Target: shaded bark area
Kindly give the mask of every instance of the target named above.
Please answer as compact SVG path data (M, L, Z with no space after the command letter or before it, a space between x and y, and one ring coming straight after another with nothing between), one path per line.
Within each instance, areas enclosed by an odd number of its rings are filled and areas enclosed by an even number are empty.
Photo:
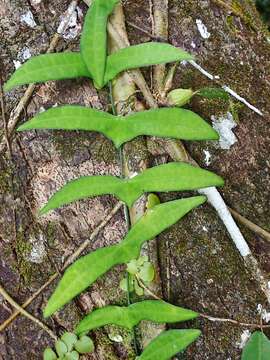
M39 131L19 134L13 142L11 162L7 152L0 157L0 193L1 199L0 218L0 281L18 303L22 303L45 282L51 273L60 268L64 258L73 252L117 202L111 197L105 196L73 204L41 218L37 218L37 211L54 192L70 179L87 174L119 174L117 154L111 143L100 135L92 133ZM228 85L264 112L265 116L260 117L236 102L232 105L225 102L194 98L189 106L210 122L211 116L219 117L230 111L238 118L235 133L238 141L228 150L221 149L216 142L195 142L186 144L193 157L203 166L222 175L226 181L222 194L227 203L252 221L269 231L269 165L268 156L270 148L269 123L269 49L263 27L250 0L225 2L240 9L241 17L218 5L216 1L169 0L169 34L171 43L194 53L201 64L210 72L220 77L222 83ZM195 211L159 237L159 252L164 298L172 303L220 317L231 317L240 321L259 322L257 307L259 303L266 307L265 300L254 281L248 276L241 259L213 209L207 205ZM14 69L13 60L21 59L19 54L26 46L33 56L45 51L63 13L69 5L67 1L41 2L14 0L1 2L0 45L3 78L7 79ZM78 79L74 81L53 82L37 86L35 94L20 120L28 119L43 108L48 108L56 104L74 103L109 110L106 88L98 93L87 80ZM179 359L240 359L239 341L243 328L198 320L184 325L201 328L204 335ZM52 344L46 333L21 316L0 336L0 359L40 359L45 345ZM105 303L126 304L125 294L117 286L124 273L121 267L113 270L97 282L84 296L90 298L90 307L96 304L96 293ZM114 353L102 351L90 358L116 359L133 359L134 355L130 346L130 334L117 328L108 328L107 334L121 334L124 342L116 344L102 333L93 334L95 339L100 341L98 348L105 349L109 344ZM57 335L66 328L71 330L82 315L85 307L74 301L47 322ZM117 242L125 235L124 215L119 212L99 235L88 251ZM150 31L151 21L148 1L127 1L123 3L127 20ZM210 81L188 65L178 67L173 87L191 87L195 90L201 87L213 85ZM245 229L241 228L262 268L268 273L270 268L269 255L269 244ZM27 310L42 319L41 311L55 284L37 299ZM23 93L21 88L6 95L7 114L11 111ZM131 43L150 41L148 36L128 25ZM73 39L61 40L57 50L78 50L78 36ZM36 26L31 28L21 21L21 15L32 10ZM207 27L211 37L203 39L198 31L195 19L200 19ZM12 309L0 298L0 322L8 317ZM156 147L152 161L153 166L164 155L162 149ZM161 200L166 200L179 197L184 194L161 195ZM211 153L211 163L206 165L204 149ZM85 13L86 6L80 3L79 8Z

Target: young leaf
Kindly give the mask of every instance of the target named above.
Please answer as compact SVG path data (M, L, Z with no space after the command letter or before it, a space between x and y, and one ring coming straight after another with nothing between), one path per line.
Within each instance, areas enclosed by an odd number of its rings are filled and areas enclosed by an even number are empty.
M200 336L201 332L200 330L191 329L187 330L169 330L163 332L152 341L150 343L145 349L141 355L136 360L168 360L170 359L179 352L183 350Z
M105 76L104 83L106 84L108 81L113 79L116 75L125 70L148 66L158 64L174 62L175 61L192 60L193 56L183 50L166 43L149 42L124 48L108 56Z
M205 87L207 88L202 88L196 92L194 93L199 96L211 99L218 99L229 100L229 95L224 89L220 88L213 88Z
M70 79L80 77L91 77L81 57L80 53L70 52L63 52L65 53L39 55L30 59L16 70L4 86L4 91L8 91L17 86L26 84L43 82L53 80Z
M270 358L270 341L262 332L258 331L257 331L252 334L252 335L245 347L244 347L242 355L241 360L269 360Z
M186 214L194 208L205 202L206 198L202 196L172 201L158 205L146 212L131 229L121 243L104 248L99 249L79 259L66 270L55 291L49 300L44 312L45 317L49 316L71 300L80 293L96 281L97 278L104 274L115 265L126 263L139 256L141 247L144 242L151 239L175 223Z
M196 318L198 315L196 312L172 305L161 300L146 300L127 306L129 307L107 306L93 311L82 320L76 328L76 333L79 334L107 325L112 324L125 327L131 329L142 321L145 320L151 321L155 323L172 323L184 321Z
M64 358L60 358L58 359L69 360L79 360L79 355L77 351L72 351L72 352L65 354Z
M134 288L136 295L140 296L144 295L144 289L140 287L140 286L136 278L134 280Z
M143 111L126 116L114 116L108 113L86 107L69 105L50 109L35 116L34 118L20 126L17 130L21 131L35 129L53 129L76 130L98 131L112 140L116 147L120 146L124 143L140 135L145 135L175 138L185 140L217 140L219 137L217 132L197 114L188 110L176 108L165 108L154 110Z
M100 88L103 86L104 75L106 66L107 50L107 22L109 14L111 13L118 0L94 0L86 15L82 32L80 46L81 44L81 51L82 57L95 82L96 86Z
M145 262L141 268L138 274L139 278L143 280L145 282L152 282L155 276L155 271L153 266L152 263L148 262Z
M67 347L68 351L71 351L73 349L74 345L77 341L78 340L76 335L73 333L69 332L65 332L62 336L61 339L62 343L63 341Z
M91 352L94 350L94 344L91 338L87 336L84 335L83 337L82 335L75 345L75 349L81 354L83 354Z
M57 342L56 340L55 347L56 351L59 357L60 356L64 356L68 351L67 345L63 342L64 341L59 340Z
M68 183L53 195L45 206L40 210L40 214L44 214L51 210L80 199L106 194L113 194L128 205L129 207L145 192L163 192L174 191L193 190L213 186L219 186L223 185L223 181L221 177L209 171L184 163L171 162L171 163L161 165L150 168L144 171L140 174L130 179L123 179L109 175L103 176L85 176Z
M46 348L43 354L43 360L57 360L57 356L54 351L50 348L48 348L50 347Z

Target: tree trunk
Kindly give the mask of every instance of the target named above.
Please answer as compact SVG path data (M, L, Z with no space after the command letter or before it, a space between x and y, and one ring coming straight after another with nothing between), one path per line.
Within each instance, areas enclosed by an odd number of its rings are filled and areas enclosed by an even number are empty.
M228 149L223 149L215 142L187 142L186 146L199 165L223 176L226 182L221 192L227 204L258 225L269 231L269 153L270 149L269 124L269 46L266 33L252 1L169 0L169 42L193 53L198 63L219 79L212 81L188 64L178 66L173 87L194 88L227 85L263 112L264 116L260 116L231 97L231 103L195 97L188 106L206 119L225 117L229 111L238 125L233 130L237 141ZM104 196L73 204L42 217L37 217L37 211L58 188L71 179L90 174L108 174L119 175L118 155L110 141L95 133L71 132L32 131L18 134L12 143L12 155L7 151L0 156L0 190L1 202L0 215L0 282L20 305L49 278L88 236L117 202L113 197ZM215 316L235 319L246 322L260 323L257 304L266 305L265 298L247 272L241 258L216 213L209 204L194 211L158 237L161 273L165 301ZM23 0L0 1L0 48L3 65L1 69L3 80L7 79L14 69L14 61L22 61L29 51L33 55L46 51L51 37L58 27L61 14L68 8L68 2ZM108 110L108 94L106 89L97 92L88 80L79 79L74 81L52 82L37 86L34 95L22 115L22 121L55 104L79 104ZM240 359L239 341L244 328L200 319L180 326L200 328L203 336L185 352L185 358L192 360L208 359L213 360ZM46 344L54 345L47 334L23 317L18 317L0 336L0 359L40 359ZM131 44L149 41L151 37L129 24L134 24L151 33L152 28L149 1L128 1L123 2ZM107 304L125 303L125 295L118 287L124 272L121 266L99 280L87 293L92 300L97 292ZM96 333L94 338L105 339L98 348L110 346L115 358L135 359L130 343L130 334L118 328L108 328L105 335ZM87 251L121 241L125 233L124 214L119 211L89 247ZM82 315L81 307L74 301L46 323L58 334L65 328L72 330ZM270 269L269 244L246 228L240 227L261 267L267 274ZM80 28L83 18L78 11L77 24L57 46L57 50L78 50ZM26 309L42 320L41 310L55 286L55 282ZM7 116L24 93L21 88L8 94L5 99ZM4 321L14 310L0 297L0 322ZM31 10L36 24L33 28L22 21L22 15ZM163 149L156 147L152 152L152 165L164 155ZM122 335L123 343L115 343L107 338L108 333ZM159 194L162 201L177 198L183 194ZM110 359L113 354L101 350L96 358ZM78 7L85 13L87 7L81 2ZM204 154L210 154L210 162L206 162ZM207 29L201 29L199 24L204 24Z

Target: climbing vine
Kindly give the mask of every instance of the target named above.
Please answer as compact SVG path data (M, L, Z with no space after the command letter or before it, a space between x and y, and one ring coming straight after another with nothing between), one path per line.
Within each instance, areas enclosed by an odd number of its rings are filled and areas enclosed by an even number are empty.
M118 0L94 0L86 15L80 43L80 52L67 52L59 54L47 54L31 58L15 72L4 86L5 91L9 91L16 86L53 80L70 79L81 77L92 79L96 88L101 89L123 71L146 66L193 59L189 53L168 44L152 42L128 47L107 56L107 21ZM205 88L195 92L187 89L178 89L171 92L168 97L168 104L174 107L143 111L125 116L121 116L80 106L68 105L50 109L37 115L19 127L18 131L41 129L79 130L100 132L112 141L116 148L140 135L145 135L187 140L218 140L218 133L198 115L191 111L177 107L186 104L192 96L201 96L215 98L227 98L227 94L222 90ZM69 266L49 300L44 311L44 317L50 316L95 282L101 276L118 264L126 264L131 280L122 279L121 287L128 291L133 287L139 295L144 292L140 285L140 280L146 285L154 279L154 269L146 257L140 257L141 246L178 221L189 212L205 202L205 196L195 196L150 206L145 213L131 228L123 240L118 244L98 249L82 257ZM117 197L130 208L144 192L160 192L194 190L214 186L223 186L223 181L221 177L213 173L182 162L173 162L150 168L131 178L124 179L112 176L84 176L70 182L54 194L40 211L40 215L62 206L81 199L106 194L111 194ZM109 324L113 324L131 329L143 320L159 323L174 323L194 319L200 315L196 312L178 307L161 300L145 300L125 307L108 306L90 312L78 325L73 333L66 333L55 343L55 350L48 348L44 351L44 359L78 359L79 355L94 350L92 340L85 334L92 330ZM200 330L194 329L164 331L151 342L137 358L141 360L152 359L166 360L183 350L200 336Z

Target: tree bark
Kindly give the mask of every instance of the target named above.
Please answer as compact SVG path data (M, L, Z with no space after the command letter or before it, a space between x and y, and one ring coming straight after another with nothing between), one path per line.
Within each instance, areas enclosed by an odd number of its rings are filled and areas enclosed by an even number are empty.
M213 115L216 119L231 111L238 124L233 131L238 140L229 150L221 149L217 142L187 142L186 147L200 165L223 176L226 181L222 194L227 204L258 225L269 231L269 152L270 148L269 125L269 45L266 40L267 34L252 1L170 0L168 5L169 23L169 42L193 53L198 63L211 73L220 77L217 85L188 64L178 66L173 86L197 89L211 86L227 85L263 112L263 118L232 98L232 104L195 97L188 106L210 122ZM66 257L76 249L117 202L113 197L105 196L73 204L41 218L37 217L37 211L57 189L70 179L87 174L120 174L117 154L112 144L102 136L94 133L37 131L18 134L12 144L12 159L7 152L0 155L0 175L1 216L0 225L0 282L18 303L22 303L47 280L50 274L60 267ZM265 298L247 272L223 225L212 208L208 205L194 211L180 222L162 234L158 239L162 278L166 301L219 317L227 317L247 322L259 322L257 304L265 305ZM5 81L14 69L13 60L21 60L26 46L32 55L45 51L53 34L59 25L59 19L69 2L16 0L1 2L0 48L3 65L1 72ZM48 108L55 104L74 103L108 110L108 94L106 89L97 93L88 80L80 80L55 82L37 86L33 97L22 116L21 121L30 118L43 107ZM227 324L211 323L201 319L181 326L200 328L203 334L197 342L186 351L186 359L194 360L207 359L213 360L240 359L240 350L237 344L244 329ZM0 353L3 359L40 359L43 350L52 341L47 335L24 317L19 317L0 336ZM98 290L107 303L116 304L125 302L125 295L119 288L118 284L124 273L121 267L111 271L88 290L89 297ZM151 33L149 1L127 1L123 2L126 20ZM124 215L118 212L88 250L118 242L125 234ZM46 323L58 334L65 328L72 329L81 316L81 311L74 302ZM264 272L269 273L269 244L242 226L241 228ZM134 355L129 345L130 335L117 328L115 332L123 336L123 343L117 344L108 339L98 347L106 347L106 341L112 344L117 358L132 359ZM55 286L54 285L35 300L27 310L41 319L41 310ZM132 44L151 40L148 35L128 25L128 34ZM8 116L23 93L23 88L6 95L6 111ZM57 47L57 52L65 49L78 50L79 34L73 39L62 39ZM4 321L13 310L0 298L0 322ZM168 154L157 145L152 151L152 165ZM30 10L33 14L36 26L31 28L21 21L21 16ZM203 39L195 20L201 20L210 36ZM183 194L160 194L162 201L179 197ZM210 164L205 162L205 151L210 153ZM78 5L85 14L86 6L82 3ZM108 353L102 352L104 360L110 358ZM78 27L84 20L80 16L77 20ZM150 71L144 70L148 79Z

